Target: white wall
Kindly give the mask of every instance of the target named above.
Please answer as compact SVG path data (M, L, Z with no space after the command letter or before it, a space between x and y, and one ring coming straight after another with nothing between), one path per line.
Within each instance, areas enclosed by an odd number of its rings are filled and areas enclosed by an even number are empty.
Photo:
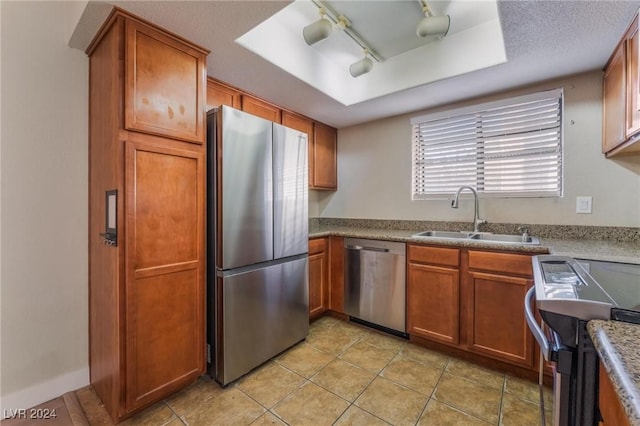
M88 59L83 52L66 47L72 24L70 20L79 17L77 2L4 2L0 4L1 26L1 155L0 159L1 213L1 353L0 410L26 408L88 384L88 291L87 278L88 110Z
M480 215L492 223L564 224L640 227L640 156L619 161L606 160L601 152L602 111L601 107L602 77L601 72L593 72L502 94L430 110L380 120L339 130L338 137L338 192L311 191L310 216L379 219L398 219L452 221L470 221L473 216L473 204L471 200L461 202L459 210L451 209L447 200L411 201L410 187L411 175L411 130L409 121L411 117L430 112L553 88L564 87L565 187L563 198L548 199L482 199L480 203ZM593 196L593 214L575 214L576 198L580 194Z

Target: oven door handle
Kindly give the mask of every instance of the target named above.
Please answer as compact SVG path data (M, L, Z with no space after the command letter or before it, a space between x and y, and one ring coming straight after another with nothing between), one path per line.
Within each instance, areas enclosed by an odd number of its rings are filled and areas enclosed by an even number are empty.
M524 302L525 316L528 326L539 345L543 356L546 361L550 361L551 357L551 351L548 339L542 329L537 323L532 309L533 299L535 295L535 286L532 286L526 294Z

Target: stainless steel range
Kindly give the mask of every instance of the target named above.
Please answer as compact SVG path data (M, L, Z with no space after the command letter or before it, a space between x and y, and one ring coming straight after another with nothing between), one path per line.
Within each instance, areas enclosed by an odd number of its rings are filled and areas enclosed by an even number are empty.
M586 329L587 321L594 319L612 319L640 323L640 265L579 259L563 256L541 255L533 257L534 286L529 291L525 299L525 308L528 325L541 347L545 360L555 361L554 382L554 400L553 411L554 425L597 425L599 420L597 398L598 356ZM546 333L536 321L532 309L534 299L545 325L549 328Z

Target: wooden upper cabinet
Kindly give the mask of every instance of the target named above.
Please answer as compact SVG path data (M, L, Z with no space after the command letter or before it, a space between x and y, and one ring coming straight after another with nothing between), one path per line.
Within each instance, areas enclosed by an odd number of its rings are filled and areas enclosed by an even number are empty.
M125 129L163 136L195 143L203 143L205 138L205 112L206 62L207 52L137 20L127 20L125 27L126 34L125 99Z
M309 177L310 187L314 189L331 190L337 190L337 130L321 123L316 122L314 125L314 132L313 143L310 148Z
M640 47L640 40L638 32L638 15L636 15L607 63L603 80L603 136L602 151L608 156L620 154L635 154L640 153L640 69L639 65Z
M287 127L303 132L305 132L308 136L310 142L313 137L313 131L314 125L313 121L303 116L287 111L282 111L282 124Z
M627 34L626 43L626 79L627 105L626 128L626 136L632 136L637 133L640 129L640 69L638 65L640 53L640 42L638 28L638 17L636 16Z
M605 72L603 84L603 145L602 149L603 153L607 153L625 141L625 122L624 118L625 114L626 92L625 80L626 72L626 59L624 46L624 42L618 49L612 58Z
M282 123L282 112L280 108L263 100L247 94L241 94L241 109L246 112L276 123Z
M208 110L224 105L238 109L241 109L241 95L239 91L229 86L212 79L208 77L207 82L206 108L207 112Z

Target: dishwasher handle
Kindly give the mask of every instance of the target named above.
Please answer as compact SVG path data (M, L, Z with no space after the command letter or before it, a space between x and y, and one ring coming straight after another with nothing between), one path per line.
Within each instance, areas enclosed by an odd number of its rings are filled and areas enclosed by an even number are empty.
M350 250L367 251L384 252L388 252L391 251L387 248L374 247L370 247L358 245L347 245L346 248Z
M528 290L528 291L525 297L524 302L525 316L528 326L537 342L540 346L543 357L548 362L551 358L551 350L548 339L545 334L537 323L531 307L534 295L535 295L535 285Z

